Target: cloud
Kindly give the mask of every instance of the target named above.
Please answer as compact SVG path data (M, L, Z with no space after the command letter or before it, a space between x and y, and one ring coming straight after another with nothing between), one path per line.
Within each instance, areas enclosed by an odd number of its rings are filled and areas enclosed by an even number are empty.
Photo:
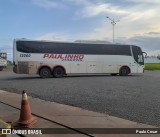
M33 3L38 6L48 9L53 8L57 8L58 6L58 8L63 6L63 5L59 3L52 0L32 0Z
M77 11L78 12L77 16L80 16L84 18L89 18L94 17L97 23L97 27L93 29L93 31L86 34L86 37L90 39L99 39L112 41L112 37L113 29L112 25L110 23L111 21L105 18L108 13L110 17L116 19L114 20L120 19L120 22L117 23L115 27L115 38L120 37L125 37L128 39L137 35L142 37L142 36L150 38L151 42L157 41L159 37L157 32L160 32L159 22L160 22L159 14L160 12L159 5L153 5L146 3L148 4L135 4L123 6L120 3L118 7L116 5L112 3L112 4L105 2L105 3L101 1L101 3L88 3L83 5L85 5L82 9ZM102 21L95 18L101 15L102 13L104 16L103 23ZM119 2L115 3L118 4L118 3Z
M113 5L109 3L105 3L93 1L91 1L93 2L89 1L85 0L87 1L81 0L83 1L75 0L70 0L68 1L72 1L77 5L82 5L82 7L81 8L77 10L75 15L80 17L83 18L88 18L97 16L101 14L110 13L117 15L124 15L128 14L128 11L124 10L118 6L113 6Z
M146 34L142 35L136 35L128 38L126 37L117 37L116 40L117 43L127 44L140 46L144 52L145 52L150 56L156 56L160 55L160 45L159 47L160 40L160 36L154 37L152 37L152 34L157 34L157 32L148 32L146 36Z
M160 50L160 37L156 37L144 36L135 36L133 37L132 37L128 39L128 42L132 43L136 43L136 44L141 46L146 50Z
M125 15L123 14L128 14L128 12L123 10L119 9L119 7L112 6L111 4L100 4L98 5L91 5L86 7L81 11L79 11L75 14L79 15L78 14L82 16L80 17L94 17L104 13L105 13L120 14L118 15L122 14Z
M89 0L64 0L75 5L84 5L82 6L90 5L90 4ZM96 2L93 0L92 0L92 2Z
M158 0L125 0L125 1L139 3L143 3L156 4L160 4L160 1Z
M155 37L159 37L160 39L160 32L150 32L143 34L146 36Z
M46 34L45 34L36 38L38 40L43 40L56 41L69 41L70 39L70 37L64 34L60 33L48 33Z
M160 33L158 32L150 32L139 35L133 35L133 34L129 36L129 37L125 35L123 37L123 32L120 33L115 35L115 43L129 44L134 45L140 46L143 50L149 52L150 54L148 55L156 55L160 54ZM112 30L107 31L107 29L101 28L97 29L96 29L92 32L87 34L82 38L87 38L87 40L99 40L108 41L112 42ZM155 54L152 54L153 53Z
M97 26L88 32L84 31L83 36L68 35L61 33L49 33L39 37L38 39L45 40L51 40L66 41L74 39L100 40L112 41L112 37L113 29L111 23L110 25L110 20L105 19L107 15L108 17L116 19L114 20L120 19L120 22L117 23L115 27L115 38L117 42L125 43L128 44L128 43L137 45L141 46L145 50L160 50L160 45L159 47L160 39L160 29L159 24L160 20L159 16L160 10L159 6L160 0L124 0L126 1L121 0L117 1L101 0L59 0L32 0L35 4L41 7L46 8L56 8L62 6L66 4L65 6L70 6L73 11L74 16L79 19L87 22L88 20L92 25L92 21L96 22ZM103 19L99 18L103 16Z
M146 8L139 9L139 7L137 7L137 9L136 7L134 11L133 9L130 10L130 14L128 14L128 15L123 17L123 20L126 21L130 22L137 21L142 21L149 20L155 16L157 12L157 10L155 9L147 9L146 11Z
M108 3L108 2L92 0L93 1L85 0L66 0L68 1L79 6L75 12L76 19L77 18L85 20L87 18L94 18L97 23L100 27L97 26L97 27L93 29L93 30L88 37L93 39L97 37L98 39L102 39L107 37L111 39L112 32L112 28L111 24L109 27L109 23L111 22L106 20L108 23L102 23L102 20L95 19L102 15L104 16L104 20L103 21L105 22L105 18L106 16L110 16L110 18L114 18L116 20L120 19L120 22L116 25L115 29L116 33L117 36L121 35L125 37L131 37L137 34L140 35L140 34L144 34L148 32L151 32L160 31L159 23L160 21L159 15L160 9L158 4L156 5L151 5L149 0L145 3L145 1L141 0L140 1L139 3L135 4L128 3L125 5L121 5L120 3L121 1L116 3L112 2ZM150 2L155 3L160 3L160 1L159 0L157 1L153 0ZM136 1L138 2L140 0L132 0L132 1ZM125 0L129 2L131 2L129 0Z

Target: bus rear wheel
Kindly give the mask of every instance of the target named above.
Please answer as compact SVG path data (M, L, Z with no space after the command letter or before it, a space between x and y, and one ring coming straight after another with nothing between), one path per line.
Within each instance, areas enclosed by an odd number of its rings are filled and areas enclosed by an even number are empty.
M122 76L127 76L129 73L129 68L127 67L122 67L120 70L120 71L119 75Z
M56 67L53 71L53 75L54 77L59 78L63 77L64 73L64 69L61 67Z
M40 77L45 78L49 78L51 76L51 72L49 68L45 67L43 68L41 68L39 73Z

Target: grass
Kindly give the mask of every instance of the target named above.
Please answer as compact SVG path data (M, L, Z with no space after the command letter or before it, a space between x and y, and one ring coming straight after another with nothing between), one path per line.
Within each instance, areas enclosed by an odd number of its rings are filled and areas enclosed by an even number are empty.
M13 65L9 63L7 63L7 67L13 67Z
M145 70L160 70L160 63L158 64L145 64Z
M9 70L13 68L13 65L9 63L7 63L7 69L9 69Z

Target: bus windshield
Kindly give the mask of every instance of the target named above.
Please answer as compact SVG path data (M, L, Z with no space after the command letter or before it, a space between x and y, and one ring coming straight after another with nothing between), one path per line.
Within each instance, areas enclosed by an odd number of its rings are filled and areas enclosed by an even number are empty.
M144 65L144 60L143 53L140 47L134 46L132 46L132 48L133 56L136 62L141 65Z

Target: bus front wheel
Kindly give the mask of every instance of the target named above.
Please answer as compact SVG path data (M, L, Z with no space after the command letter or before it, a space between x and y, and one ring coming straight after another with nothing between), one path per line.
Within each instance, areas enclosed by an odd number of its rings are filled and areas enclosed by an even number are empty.
M45 78L49 78L51 76L51 72L49 68L45 67L43 68L41 68L39 73L40 77Z
M127 67L122 67L120 70L120 71L119 75L122 76L127 76L129 73L129 68Z
M53 71L53 75L54 77L59 78L63 77L64 73L64 69L60 67L56 67Z

